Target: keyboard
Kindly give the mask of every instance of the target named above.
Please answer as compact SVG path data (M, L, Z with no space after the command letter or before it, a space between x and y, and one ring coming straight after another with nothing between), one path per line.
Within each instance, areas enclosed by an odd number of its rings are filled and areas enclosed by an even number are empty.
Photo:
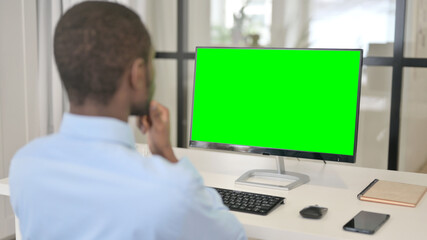
M217 188L213 188L219 193L222 199L224 204L232 211L236 211L241 212L262 215L266 215L268 214L277 207L282 204L284 204L285 198L269 195L260 194L248 192L239 191L227 189Z

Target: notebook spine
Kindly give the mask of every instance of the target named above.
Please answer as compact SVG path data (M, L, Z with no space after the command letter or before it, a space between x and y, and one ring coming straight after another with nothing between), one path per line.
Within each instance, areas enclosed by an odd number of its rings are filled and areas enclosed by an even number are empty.
M416 206L418 202L414 204L412 203L407 203L395 201L389 200L381 199L366 197L362 196L360 200L365 201L380 203L390 204L400 206L412 207L416 207Z
M374 179L370 184L357 195L357 197L360 201L361 196L362 196L374 185L379 181L378 179Z

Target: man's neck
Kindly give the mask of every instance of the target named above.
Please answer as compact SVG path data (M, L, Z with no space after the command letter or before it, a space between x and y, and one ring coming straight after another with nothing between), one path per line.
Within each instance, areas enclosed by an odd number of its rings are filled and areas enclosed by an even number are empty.
M83 105L76 105L71 103L70 106L70 113L74 114L90 116L110 117L118 119L122 121L127 122L128 121L129 111L130 110L123 106L114 106L114 104L104 105L93 103L91 103L86 101Z

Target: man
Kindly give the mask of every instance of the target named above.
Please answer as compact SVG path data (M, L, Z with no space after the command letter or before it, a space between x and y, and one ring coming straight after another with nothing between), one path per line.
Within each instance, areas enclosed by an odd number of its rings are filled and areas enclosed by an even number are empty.
M169 120L168 109L156 102L150 100L153 92L152 48L148 33L137 15L121 5L104 2L84 2L73 7L63 15L56 27L54 41L54 53L60 75L70 101L70 113L64 114L60 131L56 134L35 140L17 152L12 161L9 178L11 191L11 200L14 210L20 221L21 232L24 239L193 239L246 239L245 233L241 225L222 203L218 194L213 190L203 186L203 181L188 159L177 160L172 150L169 138ZM148 145L154 157L143 157L136 151L133 134L127 123L128 115L140 115L140 127L148 136Z

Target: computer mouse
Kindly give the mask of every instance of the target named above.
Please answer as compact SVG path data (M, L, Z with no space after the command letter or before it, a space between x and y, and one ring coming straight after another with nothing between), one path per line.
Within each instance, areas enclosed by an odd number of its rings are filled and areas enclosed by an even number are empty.
M319 219L323 217L327 212L328 208L322 207L320 207L316 205L317 206L310 206L305 208L300 211L301 216L305 218L315 219Z

